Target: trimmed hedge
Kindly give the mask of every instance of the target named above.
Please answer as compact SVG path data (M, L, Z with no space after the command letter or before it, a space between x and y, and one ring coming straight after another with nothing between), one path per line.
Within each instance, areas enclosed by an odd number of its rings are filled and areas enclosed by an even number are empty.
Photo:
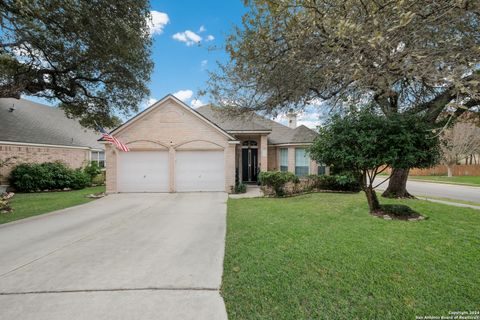
M32 192L50 190L61 190L66 188L73 189L82 189L89 185L91 180L89 176L79 169L71 169L61 162L49 162L51 163L31 164L27 163L16 166L12 171L10 175L10 183L18 192Z
M361 188L359 181L352 175L332 175L328 176L324 175L310 175L299 179L299 178L292 173L288 172L261 172L259 178L262 185L268 188L264 191L271 192L276 196L279 197L286 195L291 195L314 191L326 191L359 192Z
M351 192L360 192L361 188L359 181L352 175L324 175L320 176L316 175L311 175L306 178L313 180L313 187L320 190L344 191Z

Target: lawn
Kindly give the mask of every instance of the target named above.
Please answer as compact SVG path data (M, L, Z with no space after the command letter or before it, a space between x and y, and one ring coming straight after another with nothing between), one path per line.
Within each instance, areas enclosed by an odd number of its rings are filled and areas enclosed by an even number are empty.
M442 176L409 176L410 181L411 180L420 180L436 182L465 185L480 186L480 176L456 176L452 177Z
M94 200L86 197L86 195L105 191L105 187L94 187L81 190L62 192L51 192L29 193L25 193L17 194L12 198L11 205L14 209L14 213L0 214L0 224L17 220L32 216L38 215L65 208L81 204Z
M418 200L382 200L383 203L405 203L429 217L429 220L413 222L383 220L369 215L363 194L312 194L286 199L232 199L228 200L227 239L222 292L230 319L413 319L417 316L447 315L449 311L478 310L480 305L480 211L454 207Z

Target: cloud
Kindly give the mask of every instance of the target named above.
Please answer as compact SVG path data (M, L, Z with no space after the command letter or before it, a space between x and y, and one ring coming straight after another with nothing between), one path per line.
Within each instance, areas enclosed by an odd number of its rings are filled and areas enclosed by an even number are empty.
M150 30L150 34L152 35L157 34L162 34L164 28L169 22L170 21L168 15L165 13L153 10L151 11L150 12L151 16L151 20L148 22Z
M190 103L193 108L197 108L202 106L206 104L199 99L193 99Z
M202 37L190 30L187 30L183 32L179 32L175 34L174 34L172 38L178 41L183 42L188 46L192 46L192 45L200 43L202 41Z
M201 69L204 70L207 68L208 64L208 60L202 60L201 63Z
M199 99L194 97L194 95L193 91L189 89L184 89L186 90L180 90L173 94L176 97L186 103L191 105L192 108L197 108L204 105L206 104L200 100Z
M208 35L205 40L207 42L212 41L216 38L212 35Z
M150 97L150 98L143 100L140 104L140 111L142 111L151 106L159 100L153 97Z
M186 89L188 90L180 90L174 93L173 95L179 99L185 102L186 102L192 98L193 96L193 92L194 91Z
M205 32L207 30L204 25L201 25L198 31L200 33Z

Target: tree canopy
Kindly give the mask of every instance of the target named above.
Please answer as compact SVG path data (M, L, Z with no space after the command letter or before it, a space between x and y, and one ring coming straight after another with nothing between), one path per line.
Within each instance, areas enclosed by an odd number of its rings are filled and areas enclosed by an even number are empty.
M137 110L139 104L148 94L147 84L153 65L150 56L151 38L149 32L149 2L145 0L129 0L125 1L105 0L92 1L62 0L19 1L8 0L0 2L0 97L13 97L18 98L22 95L31 95L60 101L60 105L68 115L80 118L83 124L92 126L95 121L105 126L114 125L116 113L126 113Z
M448 1L412 0L391 1L383 0L289 0L283 1L261 0L244 1L249 5L249 11L243 18L243 25L236 28L227 40L226 49L230 56L229 63L222 65L219 72L211 74L209 91L216 101L239 108L276 113L324 100L333 105L346 101L377 105L386 115L403 112L424 114L427 120L434 122L449 104L459 115L465 109L478 105L480 101L480 75L477 71L480 63L480 2L476 0Z
M439 137L432 132L432 126L427 124L417 116L402 117L397 115L389 118L364 108L361 112L352 111L344 116L335 115L319 131L319 135L313 144L310 151L313 159L320 163L338 167L343 170L352 172L361 178L361 185L367 196L371 211L379 210L379 205L374 190L374 181L376 176L388 166L398 168L408 168L415 167L422 168L429 167L437 163L440 157Z
M243 16L243 22L227 39L226 49L230 56L228 63L221 65L218 71L211 74L207 90L216 102L224 105L237 112L258 111L274 115L286 112L290 109L301 109L308 105L335 107L358 105L365 106L374 105L388 117L398 114L407 115L421 115L423 121L441 126L463 114L465 110L477 108L480 104L480 0L401 0L397 1L381 0L245 0L250 10ZM396 197L408 196L406 185L409 169L393 168L392 178L384 195Z

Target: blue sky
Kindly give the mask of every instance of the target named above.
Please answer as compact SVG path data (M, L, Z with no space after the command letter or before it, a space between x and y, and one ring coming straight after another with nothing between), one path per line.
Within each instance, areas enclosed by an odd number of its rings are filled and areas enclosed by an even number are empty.
M247 10L243 4L243 0L176 0L151 0L151 9L152 19L151 34L153 41L152 56L155 66L149 85L150 91L150 97L141 103L141 110L170 93L175 95L180 99L194 108L209 102L206 97L198 97L198 91L205 88L205 83L208 77L207 70L215 70L217 60L226 63L228 56L223 49L225 38L232 30L234 25L240 25L242 16ZM318 123L319 115L315 108L308 108L306 112L300 115L298 123L314 128ZM286 118L280 115L276 120L285 124Z
M240 24L242 15L246 10L241 0L171 1L151 1L153 26L153 59L155 66L151 79L150 87L151 93L150 102L160 98L170 93L175 94L187 103L195 107L208 102L202 99L198 100L197 92L204 87L208 76L207 71L214 69L217 61L226 61L228 57L223 49L225 36L231 31L234 24Z

